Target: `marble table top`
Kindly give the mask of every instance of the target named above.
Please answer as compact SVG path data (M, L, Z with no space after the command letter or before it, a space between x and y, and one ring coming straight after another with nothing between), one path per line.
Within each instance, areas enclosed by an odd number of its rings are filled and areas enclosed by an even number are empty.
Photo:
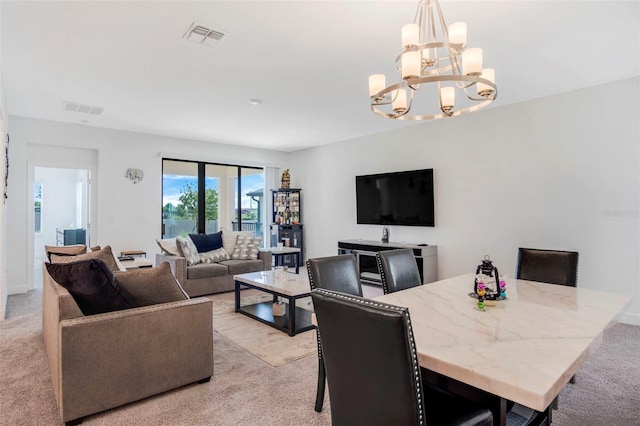
M309 295L311 290L309 279L307 274L296 274L292 272L285 272L280 269L271 269L273 270L248 273L244 274L234 275L233 280L249 284L255 287L267 289L282 295L294 296Z
M409 308L412 325L421 366L539 411L545 410L583 363L602 341L602 332L631 299L625 295L507 278L507 299L480 312L476 307L476 300L469 297L468 293L473 292L474 274L469 274L378 297L374 300Z

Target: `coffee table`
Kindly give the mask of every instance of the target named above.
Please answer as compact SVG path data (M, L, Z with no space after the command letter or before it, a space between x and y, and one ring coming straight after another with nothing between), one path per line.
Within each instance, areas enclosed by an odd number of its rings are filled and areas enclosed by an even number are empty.
M235 312L241 313L245 315L293 336L298 333L315 328L311 321L311 311L296 307L296 300L310 296L310 286L307 274L296 274L285 272L281 270L271 270L234 275L235 287ZM273 295L273 301L265 302L242 306L240 305L242 288L252 288ZM283 316L273 316L273 302L277 301L279 297L286 299L288 306Z

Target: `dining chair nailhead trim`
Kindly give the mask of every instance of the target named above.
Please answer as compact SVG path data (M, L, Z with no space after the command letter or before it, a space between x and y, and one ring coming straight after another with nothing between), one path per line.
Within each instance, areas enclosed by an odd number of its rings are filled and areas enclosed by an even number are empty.
M362 305L382 308L396 311L401 313L408 326L407 328L410 346L412 362L412 366L414 370L414 376L416 393L416 397L418 404L418 420L420 425L424 424L424 417L421 391L420 372L417 356L417 352L408 308L400 307L388 304L384 304L365 298L357 298L344 294L322 289L316 289L315 291L321 294L327 295L357 303Z
M388 288L387 280L385 275L381 257L380 252L377 252L376 255L379 273L380 273L382 286L383 288L383 292L385 295L389 293Z

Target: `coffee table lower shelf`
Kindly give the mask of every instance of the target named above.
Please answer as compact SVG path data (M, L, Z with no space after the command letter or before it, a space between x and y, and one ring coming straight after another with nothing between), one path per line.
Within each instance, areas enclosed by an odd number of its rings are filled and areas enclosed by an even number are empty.
M291 332L289 321L288 305L284 316L273 316L272 302L264 302L251 305L241 306L237 312L241 313L263 323L286 333L291 336L314 328L311 322L311 312L305 309L295 307L295 319L294 330Z
M311 320L312 313L308 310L296 307L296 300L301 298L310 296L310 292L293 296L274 291L244 282L240 282L235 280L235 312L240 313L286 333L290 336L315 328ZM263 302L250 305L241 306L240 301L241 291L242 287L253 288L272 295L275 302L279 296L287 301L287 305L283 316L273 316L273 302Z

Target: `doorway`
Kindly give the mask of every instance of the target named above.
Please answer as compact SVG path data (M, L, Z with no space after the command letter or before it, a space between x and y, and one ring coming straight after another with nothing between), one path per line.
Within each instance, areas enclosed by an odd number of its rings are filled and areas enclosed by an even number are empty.
M78 244L91 245L91 224L90 217L91 171L86 169L57 168L49 167L34 167L32 208L33 214L33 282L35 287L42 287L42 262L47 261L45 246L58 246Z

